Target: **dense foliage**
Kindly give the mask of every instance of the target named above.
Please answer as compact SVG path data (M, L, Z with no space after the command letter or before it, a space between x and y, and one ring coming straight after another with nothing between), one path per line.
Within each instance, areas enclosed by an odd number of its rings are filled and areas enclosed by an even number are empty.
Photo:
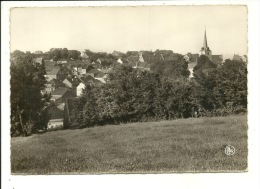
M11 56L11 65L10 67L11 77L11 134L12 136L21 135L27 136L31 134L29 133L35 132L46 128L49 118L49 101L50 95L42 95L41 91L44 87L46 81L44 76L45 72L44 65L38 64L33 61L34 58L32 54L28 53L23 53L20 51L15 51Z
M74 50L69 50L66 48L52 48L48 53L47 51L47 55L46 59L54 59L52 60L56 61L60 59L71 59L76 60L74 59L79 59L81 58L81 54L80 51Z
M113 124L152 120L173 119L190 117L224 115L246 111L247 107L247 73L246 64L242 62L231 61L227 61L221 66L217 66L210 61L206 56L201 56L194 70L195 76L192 80L187 79L187 74L184 70L185 66L173 71L167 78L167 72L158 73L138 70L126 65L118 65L114 67L112 72L110 72L107 83L101 86L87 86L82 97L77 100L73 109L74 121L74 127L88 127L96 125ZM181 65L186 63L175 61L168 65Z

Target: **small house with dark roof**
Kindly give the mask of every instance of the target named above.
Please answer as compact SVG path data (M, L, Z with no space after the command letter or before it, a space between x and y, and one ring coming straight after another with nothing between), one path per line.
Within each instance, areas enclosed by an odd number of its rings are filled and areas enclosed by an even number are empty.
M92 70L90 69L94 69L94 67L90 64L85 64L83 65L81 71L82 69L81 74L82 75L83 75L87 73L87 71Z
M75 97L76 95L70 90L68 88L60 87L61 88L56 88L52 93L51 100L57 104L57 105L59 104L64 103L67 98Z

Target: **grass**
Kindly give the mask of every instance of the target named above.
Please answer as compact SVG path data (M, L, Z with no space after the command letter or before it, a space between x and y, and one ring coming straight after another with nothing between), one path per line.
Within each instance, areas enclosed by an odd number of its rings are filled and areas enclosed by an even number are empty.
M89 174L112 173L157 173L180 172L238 172L247 170L247 120L246 115L238 115L238 116L203 118L194 118L169 121L136 123L121 125L110 125L106 126L75 130L64 130L49 132L24 138L20 137L11 139L11 170L13 174ZM233 145L236 149L236 153L232 156L227 156L224 152L226 145Z

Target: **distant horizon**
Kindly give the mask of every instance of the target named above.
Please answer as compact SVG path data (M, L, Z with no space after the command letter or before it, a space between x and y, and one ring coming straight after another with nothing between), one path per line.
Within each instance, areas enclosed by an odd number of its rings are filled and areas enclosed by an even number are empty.
M28 51L32 52L39 51L47 52L52 48L64 48L82 51L88 49L94 52L104 52L111 53L115 50L124 53L128 51L155 51L156 49L165 50L171 50L175 53L183 54L192 53L192 54L199 53L203 43L204 31L207 30L208 45L211 50L213 55L230 55L232 54L247 55L247 10L246 6L233 6L226 5L222 6L161 6L127 7L86 7L64 8L14 8L11 12L11 53L15 50Z
M235 55L243 56L248 54L230 53L232 54L212 54L215 55L223 55L223 60L224 60L228 59L233 58L234 54ZM111 54L115 51L125 53L123 54L127 53L127 51L125 52L117 50L113 50L112 52L98 51L93 51L90 49L83 49L85 50L89 50L95 53L106 53ZM172 53L177 53L182 55L186 55L188 53L195 54L199 54L200 56L200 53L198 52L192 53L194 52L181 53L172 51L174 52ZM151 51L153 52L157 50L156 48L156 50L128 50L129 51L139 51L137 52L144 51ZM31 52L33 51L28 51L31 53L35 53L37 51L42 51L44 53L48 52L51 48L48 51L38 50ZM76 49L70 49L66 47L63 47L63 48L67 48L69 50L77 50L81 52L83 51ZM25 51L23 51L19 49L16 49L13 51L18 50L19 50L23 52L27 52ZM170 49L158 49L159 50L172 50ZM56 48L60 48L62 47L53 47ZM13 52L12 50L11 54Z

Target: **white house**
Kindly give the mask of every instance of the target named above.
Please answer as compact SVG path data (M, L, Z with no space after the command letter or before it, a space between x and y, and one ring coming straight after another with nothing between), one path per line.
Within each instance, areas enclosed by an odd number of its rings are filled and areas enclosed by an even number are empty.
M49 122L47 126L47 130L49 130L62 129L63 127L63 118L61 119L51 119Z
M77 96L81 96L84 88L85 88L85 85L82 81L76 88L76 94Z
M123 64L122 60L119 58L117 61L118 63Z

